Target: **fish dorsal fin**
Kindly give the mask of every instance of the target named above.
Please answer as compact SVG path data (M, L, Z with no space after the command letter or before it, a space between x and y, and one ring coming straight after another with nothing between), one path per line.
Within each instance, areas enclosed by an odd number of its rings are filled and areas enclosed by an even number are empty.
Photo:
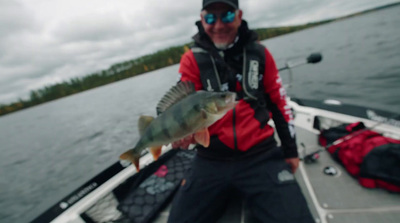
M160 114L166 110L174 104L178 102L189 95L195 92L195 88L194 83L193 83L189 81L185 82L180 82L175 86L172 87L163 97L159 102L157 105L157 113Z
M150 116L140 116L138 122L138 127L140 135L141 136L142 136L144 132L150 124L154 119L154 117Z

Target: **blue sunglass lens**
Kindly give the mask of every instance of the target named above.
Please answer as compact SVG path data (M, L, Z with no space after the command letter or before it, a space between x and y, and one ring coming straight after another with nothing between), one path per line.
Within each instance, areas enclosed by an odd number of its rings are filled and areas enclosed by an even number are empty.
M235 17L235 12L229 11L226 12L221 14L223 15L220 16L222 22L225 23L230 23L234 21ZM217 15L215 14L210 13L205 15L204 14L204 18L206 23L211 25L215 23L217 19Z
M206 23L209 24L214 24L216 21L216 15L214 14L206 14L204 17Z
M229 11L227 12L223 14L222 13L221 19L223 23L230 23L234 21L235 17L235 12Z

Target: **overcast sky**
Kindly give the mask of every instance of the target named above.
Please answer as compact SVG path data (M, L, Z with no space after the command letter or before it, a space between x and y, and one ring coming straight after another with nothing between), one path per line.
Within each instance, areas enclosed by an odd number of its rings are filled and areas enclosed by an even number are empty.
M27 99L30 91L75 77L82 76L109 68L113 64L128 60L172 46L187 43L196 32L194 23L199 17L202 0L0 0L0 103L8 103L16 101L20 98ZM244 0L240 0L240 6L244 12L244 17L249 23L250 28L266 27L299 24L341 16L395 2L400 0Z

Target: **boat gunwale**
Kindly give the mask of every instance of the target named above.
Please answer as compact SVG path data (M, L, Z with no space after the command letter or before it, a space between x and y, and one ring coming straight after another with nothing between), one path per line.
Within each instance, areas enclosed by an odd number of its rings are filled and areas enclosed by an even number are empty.
M80 216L83 213L108 193L110 193L121 184L125 180L136 174L136 169L131 165L125 166L118 161L88 181L80 187L59 201L33 220L32 223L41 222L66 222L75 221L80 218L83 223L83 221ZM327 105L317 106L303 105L305 104L298 101L301 99L288 99L289 105L294 109L295 114L308 116L312 120L307 121L307 125L302 125L302 128L315 134L319 133L319 130L314 128L313 123L316 117L325 117L333 120L353 122L356 120L365 122L367 127L372 125L377 122L370 119L361 113L357 115L341 113L337 111L332 111L322 108ZM88 192L70 204L68 202L68 207L63 209L60 206L61 203L66 202L70 199L75 196L86 187L96 181L96 179L107 176L111 176L102 182L98 181L97 185ZM383 123L375 128L380 132L384 132L399 136L399 127ZM148 165L154 161L149 153L145 153L141 159L141 168ZM339 105L347 108L357 107L361 111L367 111L369 108L359 106L345 105ZM163 147L163 154L170 150L172 147ZM308 102L321 103L316 100L304 100ZM318 214L326 214L325 211L318 210ZM301 169L301 163L300 167L300 171L303 172ZM389 111L387 114L391 114Z

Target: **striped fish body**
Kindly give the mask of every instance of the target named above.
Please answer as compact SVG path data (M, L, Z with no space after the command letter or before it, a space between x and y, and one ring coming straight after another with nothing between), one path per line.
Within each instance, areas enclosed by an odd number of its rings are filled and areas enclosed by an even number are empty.
M142 147L149 147L159 145L164 145L176 141L194 133L201 129L206 128L222 117L221 115L208 113L204 110L207 102L207 97L211 93L205 92L199 92L191 95L174 105L163 113L149 125L139 142L136 148Z
M120 159L126 159L130 160L138 167L138 160L143 150L149 147L155 158L161 151L161 146L177 141L189 135L195 134L200 131L208 134L207 127L211 125L216 121L224 116L228 111L234 107L236 94L231 92L208 92L202 91L194 92L194 86L185 86L185 92L183 97L179 98L177 102L169 102L168 97L172 98L177 97L168 93L159 104L162 113L157 118L153 119L150 117L141 117L142 120L139 120L139 130L141 133L141 137L134 148L121 155ZM187 82L182 82L181 85L187 85ZM168 104L163 107L161 104ZM168 100L163 100L166 96ZM207 135L208 139L209 142L209 135ZM203 145L201 141L199 143Z

